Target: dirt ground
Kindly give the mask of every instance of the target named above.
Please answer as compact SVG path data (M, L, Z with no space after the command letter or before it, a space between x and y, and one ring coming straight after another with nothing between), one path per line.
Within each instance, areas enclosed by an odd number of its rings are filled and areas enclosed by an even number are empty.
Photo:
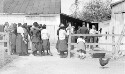
M104 67L106 68L102 68L99 63L98 59L87 58L83 60L81 60L77 58L60 58L58 54L57 56L56 48L55 50L54 47L51 47L52 49L53 56L31 56L33 55L27 56L21 56L17 59L0 70L0 74L125 74L125 58L123 58L119 60L116 61L112 60L109 62L109 64Z

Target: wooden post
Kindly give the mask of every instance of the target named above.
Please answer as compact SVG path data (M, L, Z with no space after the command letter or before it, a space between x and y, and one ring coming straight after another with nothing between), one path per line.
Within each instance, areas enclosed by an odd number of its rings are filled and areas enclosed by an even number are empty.
M112 45L112 51L114 55L115 53L116 49L115 51L115 45ZM112 43L115 43L115 36L112 36ZM114 34L114 27L113 25L112 34Z
M8 33L5 35L7 42L7 47L8 53L7 51L8 55L11 55L11 48L10 37L10 33Z
M68 58L70 58L70 54L71 46L71 24L69 24L70 30L69 28L69 32L68 43Z

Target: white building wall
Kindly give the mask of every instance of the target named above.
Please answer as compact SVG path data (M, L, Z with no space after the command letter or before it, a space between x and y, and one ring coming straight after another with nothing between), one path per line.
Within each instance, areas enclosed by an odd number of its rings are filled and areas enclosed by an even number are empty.
M117 5L113 7L112 8L112 12L110 24L106 26L106 24L104 27L104 21L103 24L102 22L103 26L102 25L98 25L103 28L102 33L103 34L105 34L105 32L109 32L109 34L112 34L113 30L113 26L114 28L114 34L121 34L121 33L123 29L123 27L125 23L125 13L123 14L120 12L125 12L125 2L122 3ZM101 37L100 39L100 43L112 43L112 38L110 35L106 41L105 37ZM101 47L107 50L111 50L109 51L114 50L111 45L106 46L105 44L105 46L101 45L100 47ZM121 45L120 48L120 50L125 50L125 45ZM115 36L115 40L116 44L119 38L119 36ZM125 38L124 36L121 43L125 43Z
M100 22L99 24L99 28L102 28L102 30L101 34L106 34L107 31L107 34L112 34L110 31L111 27L110 29L110 20L108 21ZM99 43L112 43L112 37L108 36L107 37L105 36L101 36L103 37L99 37ZM110 45L99 45L99 47L104 49L108 51L112 51L112 46Z
M110 28L114 27L114 33L117 34L121 34L121 33L123 29L123 27L125 23L125 13L123 15L122 12L125 12L125 3L124 1L123 3L121 3L113 7L112 8L112 16L110 24ZM120 48L120 50L125 50L125 45L121 45ZM120 37L115 37L115 41L117 44L117 42L119 38ZM125 38L124 36L121 43L125 43Z
M50 39L51 43L55 43L57 41L57 37L56 33L57 35L57 30L60 23L60 15L58 14L54 14L56 15L39 15L38 17L38 14L36 18L35 15L0 15L0 23L1 25L5 23L5 22L9 22L9 24L14 23L23 23L21 24L26 23L29 25L32 25L34 21L35 22L38 22L40 24L46 24L47 26L47 28L50 34Z

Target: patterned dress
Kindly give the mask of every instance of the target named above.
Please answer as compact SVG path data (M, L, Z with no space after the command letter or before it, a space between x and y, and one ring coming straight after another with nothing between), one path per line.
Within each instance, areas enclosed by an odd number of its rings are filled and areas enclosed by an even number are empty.
M36 27L32 27L31 30L31 34L32 34L31 38L32 44L32 50L34 55L36 55L38 50L39 50L40 42L39 33L38 35L39 29Z

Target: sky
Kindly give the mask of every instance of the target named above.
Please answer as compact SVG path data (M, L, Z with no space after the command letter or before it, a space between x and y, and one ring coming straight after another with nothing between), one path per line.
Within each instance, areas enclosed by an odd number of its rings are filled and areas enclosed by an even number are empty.
M62 6L61 10L63 14L64 13L70 15L71 14L73 10L70 10L75 8L73 4L75 1L76 0L61 0L61 8ZM79 0L80 2L84 2L85 3L89 1L90 0ZM81 3L79 7L83 7L82 6ZM72 5L72 9L71 7ZM78 8L80 9L82 8Z
M66 15L71 15L71 14L73 11L73 9L75 9L74 5L72 4L76 1L74 0L61 0L61 13L68 14ZM81 10L84 3L85 4L87 2L91 1L89 0L78 0L83 3L79 5L79 10ZM112 3L114 3L118 1L121 1L119 0L112 0ZM106 0L102 0L104 1ZM72 7L71 8L71 6L72 6ZM71 10L71 9L72 9L72 10Z

